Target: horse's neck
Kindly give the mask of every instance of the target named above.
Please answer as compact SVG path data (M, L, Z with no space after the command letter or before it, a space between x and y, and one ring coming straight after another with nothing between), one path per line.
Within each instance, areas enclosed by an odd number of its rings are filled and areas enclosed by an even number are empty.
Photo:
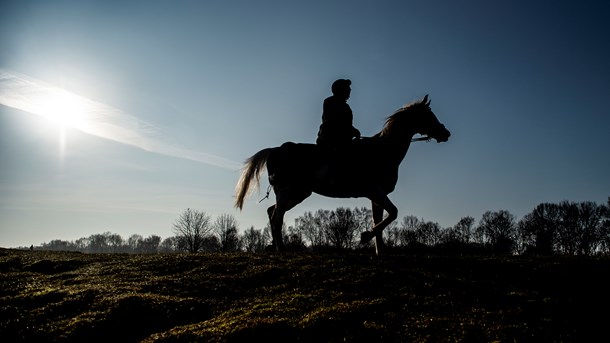
M391 135L384 138L388 140L388 146L392 147L390 153L388 155L397 166L400 164L405 157L407 153L411 143L411 141L415 133L407 133L409 134L400 135L400 137L395 136Z

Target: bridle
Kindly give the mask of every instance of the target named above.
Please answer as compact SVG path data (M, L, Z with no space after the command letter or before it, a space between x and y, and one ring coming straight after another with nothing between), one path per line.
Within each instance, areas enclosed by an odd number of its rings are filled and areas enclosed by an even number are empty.
M422 137L414 138L410 141L413 142L425 141L427 142L431 141L432 137L428 136L424 136Z

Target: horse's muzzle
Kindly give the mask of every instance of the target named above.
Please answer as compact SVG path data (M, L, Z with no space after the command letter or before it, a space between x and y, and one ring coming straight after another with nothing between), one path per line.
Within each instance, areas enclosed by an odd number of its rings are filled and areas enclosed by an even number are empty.
M430 135L433 138L439 143L445 142L448 141L448 140L451 135L450 131L447 130L444 125L441 124L438 128L434 133Z

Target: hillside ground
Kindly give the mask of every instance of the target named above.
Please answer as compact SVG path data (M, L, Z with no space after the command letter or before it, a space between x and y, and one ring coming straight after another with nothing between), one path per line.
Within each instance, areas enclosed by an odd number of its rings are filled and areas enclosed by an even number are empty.
M608 258L454 256L433 256L399 254L377 257L367 253L299 254L171 254L139 255L0 250L0 336L4 342L46 341L165 342L250 342L254 340L293 342L471 342L491 341L510 342L589 341L606 333L610 302L608 274L610 263Z

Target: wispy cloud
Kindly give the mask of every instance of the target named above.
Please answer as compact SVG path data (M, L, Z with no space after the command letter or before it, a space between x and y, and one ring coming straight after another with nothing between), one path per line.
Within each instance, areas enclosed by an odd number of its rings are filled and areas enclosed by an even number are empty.
M0 69L0 104L44 117L51 120L57 120L56 116L64 116L58 120L64 120L65 124L86 133L136 147L151 152L173 157L185 159L203 163L230 170L236 170L240 168L240 163L209 153L187 149L167 142L162 133L151 123L142 120L133 115L103 103L86 98L40 80L12 71ZM57 104L58 99L65 104ZM54 106L59 107L53 111ZM59 113L53 113L59 109Z

